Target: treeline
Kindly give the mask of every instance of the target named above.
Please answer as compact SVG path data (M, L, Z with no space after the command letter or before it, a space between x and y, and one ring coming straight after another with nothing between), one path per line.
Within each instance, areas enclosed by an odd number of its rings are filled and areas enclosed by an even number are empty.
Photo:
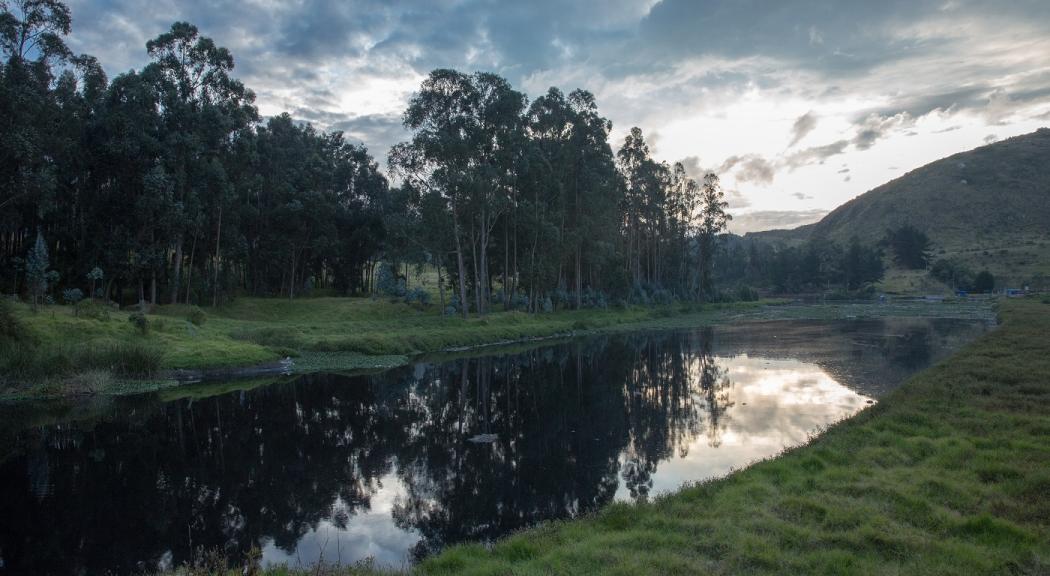
M498 306L538 311L561 307L607 306L615 300L643 302L712 298L713 260L729 218L716 175L693 180L681 166L653 161L640 130L633 129L615 154L608 142L612 124L600 114L593 95L580 89L566 95L554 88L533 102L498 75L435 70L423 83L403 116L411 139L392 148L388 163L399 187L392 187L366 149L281 115L261 122L252 92L232 76L233 55L184 22L147 43L150 64L109 80L94 57L72 54L63 40L72 26L69 8L55 0L1 3L0 156L0 260L3 288L43 301L78 292L123 302L218 304L236 294L296 296L318 287L345 294L372 292L377 279L411 264L438 269L442 308L465 315Z
M639 129L633 128L615 155L608 142L611 122L601 116L593 95L580 89L566 95L554 87L531 103L499 76L483 73L469 75L452 70L436 70L424 81L405 114L404 123L413 138L392 148L389 165L402 182L400 211L390 231L389 258L436 265L447 274L455 288L448 300L448 308L466 316L471 307L482 314L493 305L537 311L561 307L607 306L611 299L643 303L682 299L701 300L712 296L711 273L715 252L730 215L716 175L707 174L700 183L687 175L683 167L654 161Z
M253 93L230 75L235 63L230 53L182 22L146 44L151 62L141 70L127 72L109 81L94 57L72 55L61 38L70 32L70 12L61 2L25 2L3 4L2 49L5 60L0 80L0 120L4 136L0 145L0 251L4 288L40 298L52 298L58 287L92 290L97 297L118 300L127 292L154 303L217 303L233 292L293 295L311 285L361 291L370 259L374 261L382 240L382 215L388 196L388 183L364 148L346 142L340 133L323 133L279 115L260 125Z
M748 287L765 287L777 293L793 293L835 290L854 292L869 287L883 278L885 270L882 250L877 246L867 246L854 237L844 246L826 239L813 239L799 246L780 246L754 240L734 238L716 260L716 268L719 272L717 279L721 284Z

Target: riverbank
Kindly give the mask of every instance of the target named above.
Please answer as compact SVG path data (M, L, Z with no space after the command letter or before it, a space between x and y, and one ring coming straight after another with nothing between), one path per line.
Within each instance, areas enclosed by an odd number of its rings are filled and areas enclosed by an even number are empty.
M990 320L992 316L990 301L923 302L914 300L815 304L791 304L784 301L770 301L597 310L564 311L537 315L501 311L467 320L441 315L434 306L427 308L379 299L353 298L307 298L294 301L246 298L222 309L205 311L186 306L163 306L139 319L133 312L94 308L78 311L66 306L48 306L34 313L25 304L13 304L11 312L33 346L10 347L0 361L6 381L0 399L46 398L84 394L126 394L162 389L208 377L229 378L249 375L384 369L406 364L416 355L615 331L682 328L748 320L858 318L892 316L926 316Z
M459 546L423 563L418 571L428 574L533 574L556 573L650 574L678 573L933 574L1041 574L1050 570L1050 370L1050 306L1035 300L1003 302L1001 326L937 366L923 372L874 407L834 427L805 446L723 478L687 488L644 505L612 505L594 517L544 526L501 541L489 549L480 544Z
M1031 299L1003 301L1000 312L1002 325L936 366L923 372L856 417L833 426L806 445L721 478L686 487L645 504L613 504L591 517L543 525L492 544L477 543L453 547L410 570L419 574L786 574L1044 574L1050 569L1050 366L1050 303ZM383 574L365 564L359 567L294 569L273 566L266 574Z

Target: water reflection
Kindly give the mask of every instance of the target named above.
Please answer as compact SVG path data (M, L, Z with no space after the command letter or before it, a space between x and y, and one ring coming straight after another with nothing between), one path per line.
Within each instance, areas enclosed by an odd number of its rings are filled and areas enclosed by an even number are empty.
M639 499L736 468L800 442L813 431L863 408L873 397L982 330L980 325L924 321L905 325L882 321L841 323L781 323L700 331L595 338L507 354L423 363L373 376L316 375L209 396L209 388L176 391L188 398L152 395L112 400L75 414L9 406L0 413L0 557L5 573L125 573L188 561L196 549L218 547L235 556L259 544L267 561L308 565L318 560L352 562L368 556L395 566L459 541L492 539L542 520L576 516L618 499Z

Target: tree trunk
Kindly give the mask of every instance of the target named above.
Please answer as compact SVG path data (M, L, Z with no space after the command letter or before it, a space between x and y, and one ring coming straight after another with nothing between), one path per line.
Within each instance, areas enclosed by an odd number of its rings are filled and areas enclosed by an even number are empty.
M459 283L458 289L462 315L464 319L469 318L468 305L466 297L466 270L463 256L458 219L454 206L453 209L453 223L456 253L458 269Z
M216 307L218 303L219 277L219 270L221 261L220 252L221 229L222 219L222 206L220 205L218 212L215 253L213 288L213 299L212 306Z
M177 304L180 285L181 269L183 253L183 241L181 233L177 241L176 240L175 255L173 266L173 280L171 292L171 304Z
M189 306L191 298L192 283L191 283L197 238L197 233L195 232L193 237L193 241L191 246L191 250L187 272L186 280L187 284L185 303Z

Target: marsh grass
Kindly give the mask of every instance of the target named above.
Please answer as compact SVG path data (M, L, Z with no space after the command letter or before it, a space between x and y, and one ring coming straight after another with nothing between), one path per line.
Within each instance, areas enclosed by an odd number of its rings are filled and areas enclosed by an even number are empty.
M6 380L33 381L97 371L103 371L118 377L143 378L157 374L161 368L164 355L160 348L144 343L131 341L110 343L89 347L78 346L67 343L42 343L14 342L4 347L0 354L0 372Z

